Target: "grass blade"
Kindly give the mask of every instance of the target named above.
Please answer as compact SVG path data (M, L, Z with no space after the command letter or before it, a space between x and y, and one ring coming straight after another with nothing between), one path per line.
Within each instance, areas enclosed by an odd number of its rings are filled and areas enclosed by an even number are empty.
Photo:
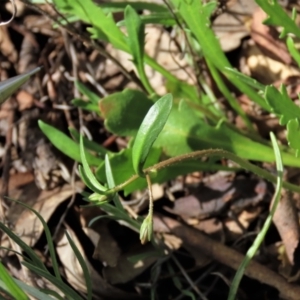
M254 241L252 245L247 252L244 259L238 269L234 277L229 293L228 300L235 300L239 284L243 276L244 272L251 260L254 256L261 244L272 222L273 217L280 199L283 179L283 165L279 148L275 137L273 133L271 133L271 139L274 151L276 161L277 175L277 183L274 198L273 204L269 214L261 230Z
M66 236L75 255L82 269L84 277L86 282L87 294L87 298L88 300L92 300L92 284L90 274L87 266L83 257L70 236L68 232L66 232Z
M30 299L28 297L18 285L11 276L1 262L0 263L0 278L1 280L4 284L3 288L12 295L15 299L22 300L26 300Z

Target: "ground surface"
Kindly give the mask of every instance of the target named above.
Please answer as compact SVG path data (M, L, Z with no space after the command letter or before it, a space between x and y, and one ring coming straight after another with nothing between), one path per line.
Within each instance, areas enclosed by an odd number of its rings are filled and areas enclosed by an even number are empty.
M169 250L167 257L160 254L149 244L141 245L137 233L113 220L103 219L90 228L88 224L91 219L102 214L101 208L82 208L84 202L80 193L85 189L76 172L78 165L55 149L39 130L37 123L39 118L68 134L68 127L83 129L96 142L115 152L127 146L127 139L110 134L104 127L103 120L98 115L75 108L70 100L83 97L74 85L74 79L78 79L90 87L100 98L127 87L136 88L136 83L129 80L114 63L64 30L53 28L51 19L17 2L18 14L9 25L0 27L0 77L1 81L41 65L45 68L34 77L0 108L0 121L1 195L20 200L30 205L40 212L51 230L64 277L75 290L85 292L83 276L63 233L67 229L88 262L93 281L94 299L148 299L153 292L155 299L192 299L189 293L193 293L196 299L226 299L229 285L241 260L242 256L251 244L267 215L274 188L272 184L246 172L228 173L223 171L194 173L157 186L154 190L155 204L154 226L157 237L161 238ZM260 23L265 17L253 1L228 1L228 12L223 12L214 22L214 27L224 50L233 65L264 84L286 84L290 96L296 100L299 91L300 73L274 28L270 31ZM262 247L248 270L248 276L243 279L238 299L279 299L278 289L284 295L299 289L299 222L298 218L300 203L297 195L284 193L279 211ZM43 228L33 214L3 197L2 206L6 224L21 236L24 241L39 253L47 266L51 267ZM168 28L149 26L146 46L147 52L182 80L192 83L194 79L189 66L182 61ZM263 137L267 137L270 130L275 132L278 139L285 143L284 130L273 115L263 114L243 95L237 95L241 105ZM12 274L23 281L42 287L50 284L21 270L15 255L1 251L2 260ZM124 204L131 215L146 215L148 199L147 192L141 191L124 198ZM124 53L112 49L110 45L103 46L132 75L132 64ZM151 82L159 94L165 94L164 78L148 69ZM10 8L6 1L0 1L0 16L2 20L10 19ZM295 183L299 182L299 170L287 170L286 176ZM16 247L3 235L1 244L6 247ZM79 33L86 26L78 22L74 26ZM232 123L243 126L240 119L232 115ZM265 164L265 168L274 173L274 166ZM134 261L127 258L147 253ZM43 5L42 9L52 13L48 5ZM219 101L224 104L224 100L220 95Z

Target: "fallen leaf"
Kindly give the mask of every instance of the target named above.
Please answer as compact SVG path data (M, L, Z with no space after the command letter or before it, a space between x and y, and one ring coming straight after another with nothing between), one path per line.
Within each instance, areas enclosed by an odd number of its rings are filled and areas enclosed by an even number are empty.
M32 208L36 210L43 218L47 222L59 204L66 200L76 192L81 192L83 188L83 184L80 182L76 182L76 191L70 184L65 184L64 186L56 188L50 191L41 191L36 199L34 204L31 204ZM27 244L32 247L37 241L44 230L42 224L34 213L29 210L25 209L22 213L17 216L17 220L15 224L15 231L23 241ZM29 198L33 196L29 194L25 196ZM22 202L27 202L23 197Z
M279 233L285 247L285 251L288 259L291 265L295 265L295 258L298 263L300 262L295 256L296 253L300 251L300 249L296 252L297 248L299 248L299 238L300 234L298 213L295 206L293 202L291 193L287 191L284 191L273 218L273 221Z

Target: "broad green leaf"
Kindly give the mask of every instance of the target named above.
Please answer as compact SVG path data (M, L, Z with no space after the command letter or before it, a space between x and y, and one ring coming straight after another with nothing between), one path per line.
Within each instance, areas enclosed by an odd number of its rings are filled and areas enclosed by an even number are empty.
M42 131L54 146L63 153L76 161L81 162L80 152L79 149L79 145L75 142L69 137L54 127L47 124L40 120L38 122L39 126ZM103 160L99 158L94 157L93 155L86 151L85 155L89 165L93 166L97 166L102 163Z
M26 73L25 73L11 78L0 82L0 104L2 103L10 96L20 87L34 74L40 71L42 67L38 67Z
M1 262L0 263L0 280L4 283L4 287L3 288L12 295L15 299L22 300L28 300L29 298L17 284L8 272Z
M132 149L124 149L118 153L110 155L110 159L111 169L114 170L114 176L115 184L118 185L122 183L129 178L135 174L132 163ZM147 185L146 184L146 179L142 178L137 179L137 180L125 187L124 192L126 196L133 191L140 189L144 189ZM161 149L152 149L151 150L145 164L145 167L149 167L153 165L158 162L161 154ZM104 163L99 166L96 172L96 176L99 181L105 182L106 178L105 169L105 165Z
M287 139L290 147L296 150L296 157L300 156L299 155L300 145L300 129L299 122L298 118L296 118L288 121L287 126Z
M297 118L300 116L300 109L289 97L287 93L286 87L283 85L281 85L280 90L279 92L274 86L267 86L265 92L264 96L272 111L273 112L280 118L280 123L281 125L285 125L287 124L289 120Z
M111 132L117 134L121 136L135 136L140 125L143 119L147 112L150 108L153 103L144 93L136 90L131 90L127 89L122 92L115 93L106 97L101 100L99 105L102 116L105 118L105 127Z
M87 160L86 158L85 151L83 143L83 139L81 135L80 142L80 155L83 168L84 169L80 169L81 174L86 183L87 182L89 183L88 186L94 191L100 194L104 194L104 193L107 189L107 188L100 184L91 170Z
M283 37L288 33L292 33L295 34L299 39L300 37L300 30L296 23L289 17L277 0L268 0L270 1L262 0L255 0L258 5L267 13L268 17L264 22L264 24L271 25L280 26L284 28L284 33L280 36Z
M145 162L153 144L164 127L166 123L172 108L173 100L171 94L167 94L154 103L148 112L139 128L138 132L135 138L134 143L132 150L132 158L134 171L141 176L144 176L143 170Z
M162 147L164 153L171 157L187 153L198 150L213 148L216 149L223 149L232 152L245 159L268 162L274 162L274 157L272 148L254 141L235 131L229 128L223 123L216 127L211 126L203 120L199 119L193 110L183 100L178 108L174 107L164 128L154 145L154 147ZM300 166L300 160L296 159L293 155L286 153L282 153L283 160L286 165L293 166Z

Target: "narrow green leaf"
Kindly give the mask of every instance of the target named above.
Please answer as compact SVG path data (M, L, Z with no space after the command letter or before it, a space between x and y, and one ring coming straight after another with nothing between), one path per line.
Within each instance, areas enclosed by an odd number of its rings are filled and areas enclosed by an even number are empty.
M151 148L153 144L162 130L166 123L172 108L172 94L167 94L154 103L148 112L143 121L136 136L132 150L132 158L134 171L138 174L143 177L143 168L148 155Z
M279 92L274 86L268 86L266 87L264 96L272 111L273 112L280 118L280 123L281 125L285 125L287 124L289 120L297 118L300 116L300 109L289 97L285 86L281 85Z
M47 224L41 215L35 210L26 204L22 202L16 200L12 200L14 201L20 205L24 207L34 213L38 218L42 224L46 237L49 251L52 263L52 265L55 275L57 279L61 280L61 277L55 251L53 241L52 236ZM39 263L37 266L40 268L45 269L45 267L43 263Z
M34 74L40 71L42 67L38 67L26 73L25 73L0 82L0 104L2 103L10 96L20 87Z
M115 47L129 53L125 35L122 32L116 25L113 18L112 14L106 15L101 7L97 5L91 0L86 0L83 2L80 0L54 0L55 5L59 9L64 13L77 15L79 17L84 21L92 25L91 31L93 32L95 38L100 38L111 43Z
M127 42L130 50L133 57L133 61L138 71L141 81L149 94L154 94L155 92L150 84L147 76L144 69L144 38L145 34L144 31L145 27L141 19L134 9L130 6L127 6L125 10L125 22L128 34Z
M125 10L125 22L127 29L128 34L128 38L127 42L132 54L134 64L139 67L143 66L144 44L144 25L143 25L139 16L133 8L129 5L128 5Z
M80 139L80 154L83 167L83 170L86 176L93 188L92 190L94 189L98 192L104 194L104 193L107 189L107 188L100 184L92 172L87 161L84 148L82 135Z
M37 299L42 300L53 300L53 297L48 296L48 294L46 294L42 291L34 287L30 286L19 280L15 279L14 279L16 283L21 289L25 291L29 294ZM60 300L59 296L56 298ZM16 299L18 299L17 297Z
M71 101L74 106L81 108L85 110L97 113L99 116L100 114L100 112L98 104L95 104L91 102L85 101L81 99L74 99Z
M86 86L79 81L75 81L75 84L79 91L88 98L89 101L96 105L98 105L100 98L98 95L93 92Z
M123 12L125 8L129 5L131 6L136 10L147 10L151 12L155 12L157 13L161 12L168 13L168 10L166 6L156 3L147 2L139 1L123 1L121 2L100 2L99 5L102 9L108 12ZM169 16L171 15L169 12Z
M284 33L279 37L284 37L286 33L291 33L295 34L299 39L300 37L300 30L299 28L293 20L294 19L290 18L278 2L277 0L265 1L267 0L255 0L258 5L267 13L268 17L264 22L264 24L271 25L280 26L284 28Z
M82 180L87 187L95 193L100 194L100 195L104 193L102 192L104 191L100 190L93 185L90 181L84 170L83 166L81 165L79 165L78 168L79 173Z
M104 159L105 154L110 153L110 151L105 148L97 143L83 136L82 136L85 148L98 154L98 156L99 156ZM77 130L73 128L69 128L69 131L74 140L79 143L80 139L80 134Z
M31 247L30 247L25 243L15 234L8 228L2 223L0 221L0 229L8 235L16 244L20 246L20 247L27 255L33 264L37 266L38 268L43 269L46 271L48 271L47 270L40 258L37 255Z
M27 300L29 299L27 295L23 292L23 290L19 287L11 276L1 262L0 263L0 281L1 279L5 286L5 290L11 294L15 299L22 300Z
M224 69L226 70L225 73L226 74L230 73L235 76L238 80L242 81L248 85L258 90L263 91L265 90L265 86L257 81L257 80L244 74L240 72L235 69L227 67Z
M37 267L36 266L24 261L22 264L23 265L36 274L48 280L62 291L69 300L82 300L84 299L80 296L71 288L61 280L55 277L47 271L44 270Z
M296 150L296 157L300 156L299 155L300 147L300 129L299 122L298 118L294 118L296 119L291 119L287 124L287 139L290 147L291 147Z
M54 127L47 124L40 120L38 122L40 128L54 146L63 153L76 161L81 162L81 158L79 149L79 145L75 142L69 137ZM103 160L100 159L95 157L88 152L86 152L85 155L89 165L93 166L97 166L102 163Z
M114 177L110 162L109 157L107 154L105 157L105 172L108 185L108 186L110 189L114 188L116 184L115 183ZM121 203L121 202L117 193L114 195L113 196L113 201L116 207L122 211L126 211Z
M113 171L114 179L116 186L122 183L136 173L133 168L132 159L132 148L122 149L119 153L110 154L110 164ZM137 180L128 185L124 189L124 194L127 195L136 190L141 190L147 187L146 182L143 178L138 178ZM152 148L145 163L145 167L149 167L157 163L159 160L162 152L161 149L156 148ZM96 178L102 182L106 181L105 163L103 162L98 168L96 172Z
M298 49L296 48L293 38L289 36L286 41L287 47L289 51L289 52L293 58L294 58L298 65L299 68L300 66L300 54Z
M272 207L266 220L261 230L255 239L252 245L248 250L234 277L229 293L228 300L235 300L239 284L247 267L261 245L272 223L272 220L281 197L281 192L283 181L283 165L280 151L274 134L271 131L270 135L274 152L276 162L277 174L277 183L274 197L274 201Z
M82 255L74 242L67 231L66 230L66 235L72 249L82 269L84 277L86 282L87 294L87 298L88 300L92 300L92 286L91 277L86 263Z

